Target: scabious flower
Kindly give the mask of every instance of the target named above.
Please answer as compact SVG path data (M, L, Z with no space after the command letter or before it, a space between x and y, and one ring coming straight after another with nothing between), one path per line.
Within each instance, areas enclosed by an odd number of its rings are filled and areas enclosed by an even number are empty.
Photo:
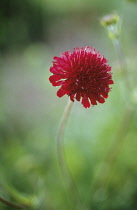
M91 105L97 105L97 102L101 103L105 103L105 98L107 98L109 93L110 89L109 85L113 84L111 68L107 63L108 61L103 57L105 56L100 56L100 52L96 52L95 48L89 47L84 48L74 48L73 52L69 51L63 52L65 53L60 54L60 57L54 57L53 65L50 69L50 72L54 74L49 77L49 79L53 86L61 86L57 92L57 96L60 97L67 95L71 98L69 99L74 102L74 100L81 101L81 102L85 108L89 108Z
M100 20L102 21L100 21L103 26L109 26L116 25L117 24L119 20L119 16L115 13L116 14L110 14L105 16Z

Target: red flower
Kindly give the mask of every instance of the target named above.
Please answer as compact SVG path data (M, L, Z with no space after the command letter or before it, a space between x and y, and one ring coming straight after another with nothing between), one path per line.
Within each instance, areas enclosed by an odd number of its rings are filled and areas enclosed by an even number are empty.
M85 48L74 48L74 52L67 51L60 55L60 57L54 57L53 65L50 69L50 72L54 74L49 78L49 79L53 86L61 86L57 92L57 96L60 97L64 96L65 94L69 96L72 101L76 100L81 102L85 108L89 108L91 104L93 105L97 105L97 102L104 103L106 98L108 97L108 92L112 89L108 86L113 83L112 77L111 68L107 63L108 61L103 57L105 56L100 56L100 52L96 53L96 50L90 47Z

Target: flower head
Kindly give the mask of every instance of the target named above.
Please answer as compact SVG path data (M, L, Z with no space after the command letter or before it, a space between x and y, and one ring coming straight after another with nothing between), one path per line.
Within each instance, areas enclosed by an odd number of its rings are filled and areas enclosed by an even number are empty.
M107 29L108 33L108 35L112 40L118 38L120 33L120 28L121 24L120 26L121 21L119 16L115 13L114 14L110 14L103 17L100 22L102 26L103 26Z
M119 16L116 14L109 14L111 15L104 16L101 20L101 24L104 26L111 26L117 24L119 20Z
M63 52L65 53L60 54L60 57L54 57L53 66L49 69L52 74L49 79L53 86L61 86L57 93L57 97L61 97L67 94L73 102L76 98L76 100L81 102L85 108L89 108L91 104L96 106L98 101L100 103L105 103L105 98L107 98L110 90L109 84L113 84L111 68L107 63L108 61L103 57L105 56L100 56L100 54L98 51L97 54L95 49L90 47L85 48L74 48L73 52L69 51Z

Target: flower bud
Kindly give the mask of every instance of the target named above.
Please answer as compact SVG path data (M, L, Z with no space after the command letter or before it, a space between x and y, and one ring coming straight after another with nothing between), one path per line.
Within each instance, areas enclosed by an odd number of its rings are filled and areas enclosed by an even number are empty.
M105 16L100 20L102 21L100 21L103 26L108 26L117 24L117 23L119 20L119 16L116 14L112 14Z
M119 32L118 28L119 16L116 14L112 14L105 16L100 20L102 21L100 21L103 26L106 27L107 31L108 31L108 35L110 38L111 39L115 39L119 37Z

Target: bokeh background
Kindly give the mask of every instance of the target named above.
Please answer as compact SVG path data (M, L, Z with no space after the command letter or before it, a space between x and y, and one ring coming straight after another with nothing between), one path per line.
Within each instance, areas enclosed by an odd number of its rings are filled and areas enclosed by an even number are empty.
M136 73L137 59L137 3L124 0L26 0L1 0L0 3L0 196L16 203L25 204L27 209L56 210L75 210L80 209L78 204L79 200L70 187L65 187L66 177L62 177L60 171L57 160L55 136L64 109L68 99L67 95L60 99L56 95L57 89L51 86L48 80L50 74L49 69L52 64L53 57L58 56L61 52L78 47L91 46L95 48L105 55L113 69L114 84L106 103L86 109L78 102L74 103L69 119L65 134L65 148L68 164L76 184L84 207L80 208L84 210L137 210L137 115L135 107L137 103ZM118 59L110 39L109 39L105 30L100 24L100 18L115 11L120 15L122 24L120 38L126 59L128 72L132 84L132 88L128 94L125 88L126 84L123 77L119 74ZM0 210L16 209L0 203Z

